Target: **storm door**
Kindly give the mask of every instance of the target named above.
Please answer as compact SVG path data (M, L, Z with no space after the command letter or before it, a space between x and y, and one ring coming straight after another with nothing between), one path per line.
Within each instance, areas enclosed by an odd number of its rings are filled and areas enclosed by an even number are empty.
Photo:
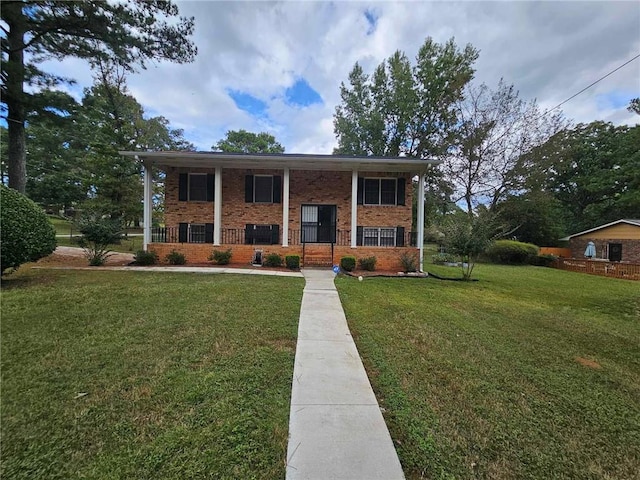
M335 243L336 235L336 219L337 207L334 205L302 205L302 239L303 243Z

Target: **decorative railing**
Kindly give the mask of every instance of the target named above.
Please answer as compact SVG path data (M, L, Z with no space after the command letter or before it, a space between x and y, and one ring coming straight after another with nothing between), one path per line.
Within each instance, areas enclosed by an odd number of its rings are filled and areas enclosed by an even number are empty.
M551 265L556 268L564 270L603 276L633 280L640 280L640 264L634 264L593 260L572 259L564 258L559 258Z
M257 225L255 229L235 228L221 228L221 245L241 245L246 244L261 245L282 244L282 230L276 225ZM288 232L288 245L303 245L309 243L323 243L338 246L351 246L351 230L346 230L318 227L312 229L304 226L302 229L293 229ZM202 229L182 228L178 227L152 227L151 232L151 243L214 243ZM403 246L416 246L417 232L405 232L403 240ZM399 240L395 238L387 244L368 244L366 237L362 242L364 246L381 247L396 247Z

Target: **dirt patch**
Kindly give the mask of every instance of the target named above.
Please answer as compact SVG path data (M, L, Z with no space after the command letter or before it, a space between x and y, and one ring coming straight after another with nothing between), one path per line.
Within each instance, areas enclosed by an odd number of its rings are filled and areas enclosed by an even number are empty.
M61 246L56 248L54 253L38 261L36 265L43 266L57 266L84 267L88 266L88 261L82 248ZM118 266L127 265L133 261L134 254L114 252L106 261L106 265L113 266Z
M580 357L576 357L575 360L580 364L586 367L594 369L602 369L601 365L594 361L586 358Z

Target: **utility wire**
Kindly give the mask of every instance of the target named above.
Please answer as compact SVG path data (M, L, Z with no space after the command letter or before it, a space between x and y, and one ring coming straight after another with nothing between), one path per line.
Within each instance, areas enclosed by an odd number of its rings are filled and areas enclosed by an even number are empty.
M542 117L566 103L603 80L633 61L640 58L640 54L637 55L608 73L581 90L552 108L544 112L541 116Z

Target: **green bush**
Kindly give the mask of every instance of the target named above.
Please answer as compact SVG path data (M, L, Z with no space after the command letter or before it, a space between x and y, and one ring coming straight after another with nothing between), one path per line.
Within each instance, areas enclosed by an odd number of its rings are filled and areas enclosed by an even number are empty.
M158 262L158 256L156 252L150 251L138 250L134 256L134 264L144 266L153 265Z
M538 254L539 248L532 244L509 240L499 240L491 244L485 253L492 262L502 264L525 264L529 262L531 258Z
M454 263L458 261L457 260L456 256L451 254L445 253L440 253L432 255L432 263L435 264Z
M298 270L300 267L300 256L298 255L287 255L285 258L285 263L287 268L293 270Z
M35 261L52 253L56 247L55 229L50 223L44 211L36 204L25 196L12 189L0 186L0 271L10 268L16 268L23 263Z
M283 260L282 256L276 253L272 253L267 255L263 261L263 265L267 267L278 267L282 266L283 262Z
M119 243L122 235L122 223L120 219L114 219L102 217L98 214L85 216L78 223L78 229L82 235L78 243L85 251L85 254L91 266L101 266L105 264L107 258L112 255L109 245Z
M175 249L165 256L166 260L170 265L183 265L187 263L185 255L179 252L178 253Z
M376 263L377 263L377 259L374 255L370 257L364 257L359 259L358 262L360 269L370 271L375 271Z
M551 264L557 260L557 256L546 254L544 255L537 255L530 258L530 264L537 266L549 267Z
M414 253L405 252L400 255L400 262L405 273L418 271L418 267L419 261L417 255Z
M341 268L345 271L350 272L354 270L356 266L356 258L353 256L345 256L340 259L340 264Z
M225 265L229 264L232 257L232 252L230 248L225 251L214 250L212 254L208 259L214 261L218 265Z

